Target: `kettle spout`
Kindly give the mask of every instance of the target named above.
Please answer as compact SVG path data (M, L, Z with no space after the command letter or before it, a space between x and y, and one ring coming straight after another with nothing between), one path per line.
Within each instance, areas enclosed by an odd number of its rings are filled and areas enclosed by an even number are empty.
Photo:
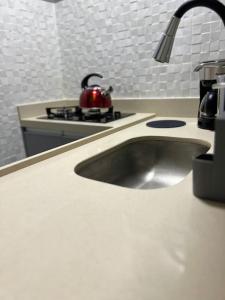
M110 87L106 90L102 91L102 95L105 96L109 96L113 91L113 90L112 86L108 86Z

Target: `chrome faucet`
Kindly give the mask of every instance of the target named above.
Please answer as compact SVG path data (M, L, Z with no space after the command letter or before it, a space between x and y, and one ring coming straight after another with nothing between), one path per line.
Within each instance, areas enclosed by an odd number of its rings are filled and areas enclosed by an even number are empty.
M225 171L225 138L224 140L225 132L225 74L222 72L217 79L217 84L212 87L218 90L218 95L219 113L215 121L216 126L215 137L214 153L212 154L207 153L199 156L193 159L193 191L194 195L200 198L208 200L225 202L225 187L224 183ZM180 6L173 16L153 56L155 60L164 63L169 63L170 58L176 33L181 19L186 12L195 7L206 7L216 12L221 18L225 27L225 7L219 0L192 0L186 2Z
M216 75L219 74L224 73L225 64L225 60L218 60L216 61L212 61L201 63L195 71L202 69L201 74L202 74L204 70L204 76L200 82L200 101L198 115L198 127L204 129L211 130L215 130L215 121L217 113L217 91L212 91L212 86L216 81ZM195 7L205 7L209 8L217 13L221 18L225 27L225 7L220 1L216 0L192 0L186 2L177 9L160 41L158 46L154 54L153 58L157 61L164 63L169 63L174 41L177 30L182 17L186 12Z
M216 0L192 0L186 2L177 9L177 10L171 19L169 24L165 32L162 37L156 50L153 57L156 61L163 63L169 63L170 58L176 33L181 19L186 12L195 7L205 7L209 8L217 13L221 18L223 22L223 23L225 27L225 7L220 1Z

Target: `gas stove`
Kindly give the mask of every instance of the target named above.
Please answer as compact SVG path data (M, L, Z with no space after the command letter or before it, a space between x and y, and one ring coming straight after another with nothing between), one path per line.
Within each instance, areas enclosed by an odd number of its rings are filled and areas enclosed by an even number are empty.
M58 120L67 121L86 122L103 123L107 123L134 115L134 113L123 113L119 111L114 111L113 107L108 108L110 109L103 110L98 108L85 110L81 108L78 106L67 106L65 107L56 107L46 108L46 110L47 116L41 117L38 119Z

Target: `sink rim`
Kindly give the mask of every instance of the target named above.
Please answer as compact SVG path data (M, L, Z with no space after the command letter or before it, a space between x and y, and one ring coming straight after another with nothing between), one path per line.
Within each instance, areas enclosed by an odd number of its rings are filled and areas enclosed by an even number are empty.
M136 142L149 141L149 140L154 141L164 141L175 142L192 144L196 144L208 147L209 148L207 152L205 154L209 152L212 146L212 144L207 141L201 139L191 138L176 137L170 136L139 136L137 137L131 138L122 142L122 143L117 144L114 146L104 150L103 151L88 158L80 162L74 167L74 171L76 175L86 179L93 180L80 175L78 173L81 167L83 168L84 166L90 162L93 162L99 159L100 159L106 155L112 153L125 146Z

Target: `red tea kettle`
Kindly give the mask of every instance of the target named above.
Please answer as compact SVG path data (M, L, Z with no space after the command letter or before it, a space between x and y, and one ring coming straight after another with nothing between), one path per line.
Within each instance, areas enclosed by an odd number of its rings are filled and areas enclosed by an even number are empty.
M80 96L80 106L81 108L90 109L98 108L99 109L104 108L108 108L112 107L111 97L110 95L114 89L110 86L107 90L103 88L96 84L92 85L88 85L88 81L91 77L95 76L96 77L103 78L103 76L99 74L95 73L91 73L85 77L84 78L81 83L82 92Z

